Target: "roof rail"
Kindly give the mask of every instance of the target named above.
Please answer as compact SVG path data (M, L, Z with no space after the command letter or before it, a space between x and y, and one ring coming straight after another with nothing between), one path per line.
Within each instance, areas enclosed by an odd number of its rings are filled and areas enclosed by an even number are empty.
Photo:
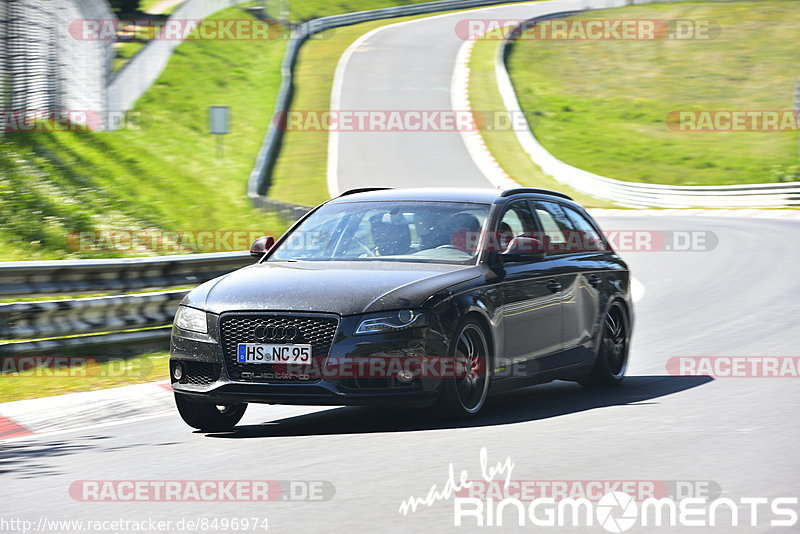
M528 188L524 187L520 188L509 189L502 192L501 197L507 197L518 194L529 193L535 193L555 196L566 199L572 201L573 199L569 196L563 193L545 189L533 188Z
M342 197L355 194L373 191L387 190L393 188L385 187L367 187L365 188L357 188L348 190L340 194L339 197Z

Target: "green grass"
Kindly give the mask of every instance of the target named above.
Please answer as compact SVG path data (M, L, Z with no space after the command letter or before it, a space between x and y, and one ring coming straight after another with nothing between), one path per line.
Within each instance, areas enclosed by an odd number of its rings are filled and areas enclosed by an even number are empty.
M21 372L0 372L0 403L19 400L116 387L168 379L168 353L151 353L123 359L110 359L106 361L76 360L64 361L34 368L25 367ZM6 370L16 370L16 363L5 361L1 367Z
M151 13L151 9L163 0L140 0L140 4L139 7L140 11L147 13ZM167 9L158 13L161 14L166 15L170 14L180 7L181 3L177 3L177 4Z
M360 11L364 11L402 5L408 5L427 2L432 0L288 0L290 7L291 18L298 21L338 14Z
M123 42L115 45L114 49L115 53L112 68L114 72L118 71L140 51L147 45L141 42Z
M279 234L284 230L284 222L251 207L246 196L246 181L270 120L280 81L279 67L286 41L195 41L180 44L164 73L136 105L134 112L140 116L140 127L110 132L37 132L8 134L0 147L0 260L52 259L125 255L121 252L74 252L66 245L69 232L158 229L177 231L214 230L258 231ZM225 136L225 159L215 158L215 137L207 133L207 108L211 105L231 106L231 133ZM214 15L219 18L240 18L250 16L235 7Z
M792 108L792 97L798 74L797 59L800 55L800 11L795 0L766 0L755 2L707 2L645 5L583 14L577 18L692 19L716 21L722 33L714 40L602 41L558 41L524 40L515 45L510 61L510 72L523 109L538 116L535 132L541 143L559 159L588 171L623 180L666 184L705 185L769 182L800 179L797 132L678 132L668 129L664 119L672 110L786 110Z
M489 150L506 173L517 182L524 186L550 189L564 192L583 205L589 207L610 207L615 206L608 201L594 198L573 189L545 174L533 162L518 142L516 134L512 129L498 129L482 128L480 132ZM477 112L482 112L491 117L495 112L505 109L496 81L495 70L495 59L501 41L490 39L480 39L475 43L469 62L470 73L469 88L470 107Z
M162 1L163 0L140 0L139 5L139 9L143 12L149 12L148 10L152 8L154 6Z

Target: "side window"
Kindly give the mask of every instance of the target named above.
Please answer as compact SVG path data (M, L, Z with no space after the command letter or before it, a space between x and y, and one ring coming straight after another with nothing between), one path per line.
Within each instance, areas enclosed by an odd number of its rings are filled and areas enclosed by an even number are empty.
M523 235L534 237L537 231L535 220L531 213L527 201L517 201L510 204L502 218L497 229L497 251L505 250L508 245L513 238Z
M579 212L567 206L563 206L562 208L579 232L584 250L591 251L597 251L610 250L605 240L586 217Z
M581 250L575 246L574 240L577 235L576 229L573 223L567 216L559 204L545 201L537 201L533 203L535 213L542 225L544 233L549 237L550 243L549 254L562 254L576 252Z

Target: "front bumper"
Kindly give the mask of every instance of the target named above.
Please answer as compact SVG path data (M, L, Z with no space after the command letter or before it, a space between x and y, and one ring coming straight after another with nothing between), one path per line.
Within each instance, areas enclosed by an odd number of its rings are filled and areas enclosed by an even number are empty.
M315 372L304 373L299 377L268 378L266 374L243 373L226 360L219 323L219 317L209 317L209 334L197 334L172 327L170 370L176 362L181 364L185 375L178 381L171 372L173 390L177 393L218 404L251 403L306 405L386 405L423 407L432 404L438 394L442 377L428 368L423 372L418 365L420 361L441 359L447 352L447 337L441 333L435 324L386 334L352 335L360 317L341 317L328 355L315 353ZM396 371L409 367L416 372L411 379L399 380Z

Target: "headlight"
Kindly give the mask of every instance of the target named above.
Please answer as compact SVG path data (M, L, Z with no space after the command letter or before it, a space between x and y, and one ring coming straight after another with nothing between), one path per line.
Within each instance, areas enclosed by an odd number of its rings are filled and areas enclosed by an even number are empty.
M184 306L179 306L174 320L174 324L181 329L202 333L207 333L206 312L197 309Z
M355 335L391 332L412 327L426 326L427 322L427 315L423 312L411 310L401 310L382 314L377 314L361 321L355 332Z

